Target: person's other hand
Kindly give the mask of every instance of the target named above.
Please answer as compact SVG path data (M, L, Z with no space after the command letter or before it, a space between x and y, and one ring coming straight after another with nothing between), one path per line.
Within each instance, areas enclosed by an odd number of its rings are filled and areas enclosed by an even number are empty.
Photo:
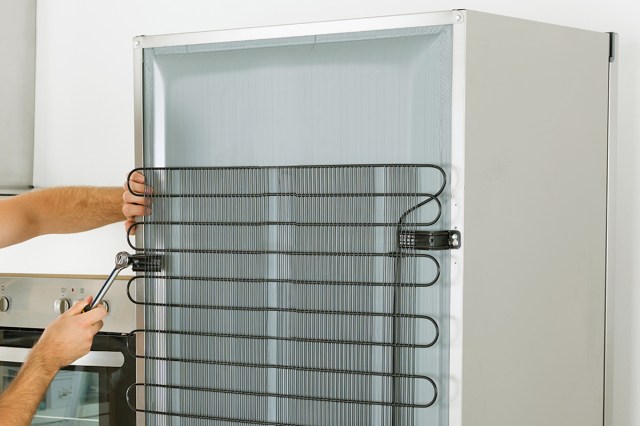
M47 326L42 335L32 350L32 356L37 357L51 369L56 370L68 365L89 352L95 335L103 326L103 320L108 313L102 304L83 314L81 310L93 300L89 295L85 300L75 302L72 307Z
M143 196L139 196L132 194L129 190L130 185L131 190L138 194L150 194L153 190L144 184L145 180L144 176L139 172L135 172L131 174L129 181L129 185L125 182L124 187L125 191L123 195L124 206L122 210L127 219L124 225L126 230L130 230L131 235L135 234L135 227L131 227L134 225L136 216L142 216L150 214L151 210L150 204L151 200Z

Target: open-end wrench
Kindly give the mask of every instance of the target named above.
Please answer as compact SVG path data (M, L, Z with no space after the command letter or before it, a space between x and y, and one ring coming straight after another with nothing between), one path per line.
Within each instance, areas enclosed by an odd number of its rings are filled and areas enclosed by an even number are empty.
M154 272L161 271L161 262L159 256L135 255L131 255L126 252L120 252L116 255L115 262L115 266L111 273L96 295L91 304L86 306L83 310L83 312L87 312L101 303L115 279L122 270L126 269L129 265L133 265L133 271Z

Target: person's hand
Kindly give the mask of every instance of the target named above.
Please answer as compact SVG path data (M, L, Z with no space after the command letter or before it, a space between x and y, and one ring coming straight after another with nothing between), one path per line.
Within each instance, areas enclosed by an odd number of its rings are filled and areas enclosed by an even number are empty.
M85 300L75 302L72 307L47 326L42 335L34 347L30 356L37 358L52 370L56 371L61 368L68 365L89 352L95 335L103 326L103 319L107 316L107 311L102 304L83 314L81 310L93 300L90 295Z
M144 176L138 172L133 172L129 180L129 185L125 182L124 187L125 191L123 195L123 199L124 203L122 211L124 215L127 219L124 225L127 231L131 227L130 233L131 235L135 234L135 227L131 228L134 225L136 216L142 216L150 214L151 210L150 204L151 200L142 196L137 196L129 192L129 186L130 184L131 190L139 194L150 194L152 189L144 184L145 180Z

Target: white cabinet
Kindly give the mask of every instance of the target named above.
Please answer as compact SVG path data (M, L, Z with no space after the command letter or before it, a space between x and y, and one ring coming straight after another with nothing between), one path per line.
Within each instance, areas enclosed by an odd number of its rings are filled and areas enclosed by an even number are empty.
M191 418L267 424L402 424L470 426L602 425L604 390L608 121L609 117L610 35L466 11L451 11L321 23L136 38L136 158L153 188L153 214L146 218L136 242L142 252L164 256L164 272L140 277L138 326L146 331L138 380L146 384L138 394L139 424ZM436 231L447 231L445 242L460 233L463 245L446 251L412 246L438 241Z
M11 194L28 189L33 184L33 149L34 127L35 85L36 4L35 0L16 1L2 0L0 4L0 50L2 54L2 66L0 72L0 194Z

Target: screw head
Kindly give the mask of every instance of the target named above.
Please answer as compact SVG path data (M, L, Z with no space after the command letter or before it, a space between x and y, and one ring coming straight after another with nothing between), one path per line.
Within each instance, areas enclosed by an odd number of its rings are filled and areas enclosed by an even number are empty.
M126 252L120 252L116 255L115 264L116 262L116 267L124 268L124 267L128 266L130 258L128 253Z

